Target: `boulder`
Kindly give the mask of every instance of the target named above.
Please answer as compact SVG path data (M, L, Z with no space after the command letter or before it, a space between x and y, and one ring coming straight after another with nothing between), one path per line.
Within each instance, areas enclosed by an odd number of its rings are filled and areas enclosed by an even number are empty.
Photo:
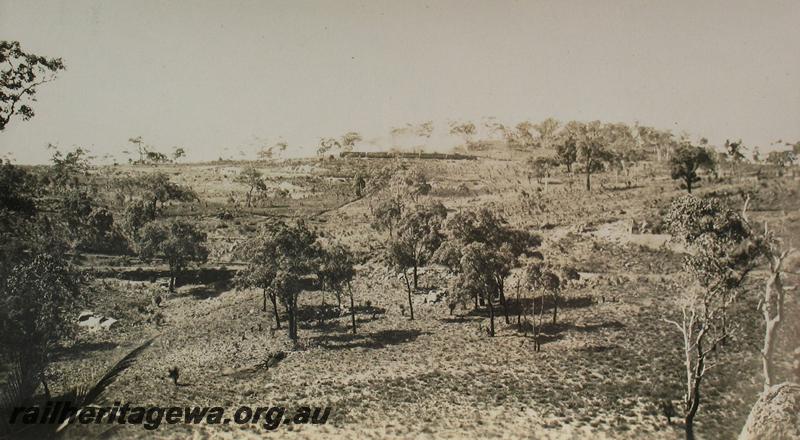
M762 394L751 410L744 427L739 436L739 440L779 440L800 439L800 384L786 382L775 385L766 392Z
M107 330L111 328L111 326L115 324L118 320L110 317L101 317L99 321L99 326L101 329L105 329Z
M447 291L444 289L435 289L428 292L422 294L418 294L413 297L415 304L435 304L440 302L443 298L447 296Z
M99 327L100 322L100 318L95 316L85 316L83 320L80 320L78 324L80 327L95 328Z
M96 315L91 311L84 311L79 314L78 321L78 326L86 328L93 331L98 330L109 330L118 320L113 318Z

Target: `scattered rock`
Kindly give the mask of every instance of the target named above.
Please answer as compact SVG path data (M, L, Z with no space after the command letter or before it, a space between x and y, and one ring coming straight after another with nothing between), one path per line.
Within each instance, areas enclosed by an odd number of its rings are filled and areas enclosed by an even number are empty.
M118 320L113 318L108 317L104 317L100 319L99 326L102 328L107 330L111 328L111 326L115 324Z
M424 294L416 295L413 298L415 303L420 304L434 304L438 303L447 296L447 291L444 289L434 289Z
M78 326L86 328L93 331L100 330L108 330L119 320L109 317L104 317L99 315L95 315L93 311L84 311L79 314L78 321Z

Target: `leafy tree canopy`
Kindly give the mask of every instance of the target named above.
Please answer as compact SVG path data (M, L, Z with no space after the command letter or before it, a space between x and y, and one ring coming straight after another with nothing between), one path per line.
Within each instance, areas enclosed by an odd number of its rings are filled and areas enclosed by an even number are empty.
M17 116L23 120L28 120L34 116L34 111L31 106L34 101L39 86L52 81L56 78L58 72L66 68L61 58L48 58L24 52L18 41L0 41L0 84L0 131L4 130L13 117Z

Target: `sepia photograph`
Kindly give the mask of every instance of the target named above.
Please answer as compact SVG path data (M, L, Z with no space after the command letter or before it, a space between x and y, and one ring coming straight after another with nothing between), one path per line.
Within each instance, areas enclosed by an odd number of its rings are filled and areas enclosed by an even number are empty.
M87 439L461 439L800 440L800 0L0 0L0 439Z

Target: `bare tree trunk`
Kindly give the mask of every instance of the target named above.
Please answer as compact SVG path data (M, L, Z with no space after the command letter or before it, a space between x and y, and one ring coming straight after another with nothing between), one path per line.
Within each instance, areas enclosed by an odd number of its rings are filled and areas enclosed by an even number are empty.
M555 325L557 321L557 316L559 300L559 292L554 290L552 294L554 304L553 309L553 324Z
M535 298L534 301L534 336L535 352L539 352L541 349L541 336L543 324L544 308L544 304L545 294L546 293L542 292L539 313L538 325L536 322L535 307Z
M694 435L693 422L696 414L699 407L701 398L700 393L700 386L701 384L704 366L704 355L702 352L700 341L698 341L697 347L698 357L693 380L691 386L692 393L689 397L688 408L684 421L685 425L686 440L694 440Z
M281 328L281 323L278 310L277 299L277 295L273 293L270 293L270 299L272 303L273 307L274 318L276 323L276 328L279 329Z
M510 320L507 302L504 292L504 287L502 283L502 281L499 285L499 299L500 299L503 310L505 321L507 325L510 324Z
M521 306L520 297L520 281L518 277L516 285L516 295L517 317L517 325L521 327L522 304Z
M416 261L413 267L413 285L415 292L418 288L418 275L417 266Z
M410 283L406 274L404 270L403 274L404 280L407 287L408 299L409 308L410 312L410 320L414 320L413 302L412 299L412 291Z
M591 191L591 186L590 177L591 173L590 169L589 164L587 164L586 179L586 189L587 191Z
M790 251L785 251L777 256L770 258L770 275L766 282L765 289L763 307L763 315L766 323L764 343L762 351L762 360L764 376L764 393L775 383L773 358L777 336L782 323L783 310L785 298L780 274L783 261Z
M686 440L694 440L694 435L693 422L700 404L701 398L700 390L702 379L705 373L705 358L707 353L703 349L703 344L706 332L705 328L701 328L692 345L689 334L684 333L687 376L687 393L685 397L685 401L686 411L684 416L684 420ZM694 347L696 358L693 359L691 352Z
M495 336L495 327L494 323L495 319L494 308L492 300L492 296L491 292L487 292L487 300L489 308L490 314L490 336L493 337Z
M352 326L352 330L353 334L356 334L357 329L356 328L356 321L354 303L354 299L353 294L350 283L348 282L347 284L349 293L350 301L351 318Z
M290 339L296 343L298 339L297 322L297 295L292 292L290 300L289 315L289 335Z
M537 324L536 303L536 298L534 294L533 305L533 327L532 332L533 330L534 346L534 352L539 352L539 340L540 328Z

